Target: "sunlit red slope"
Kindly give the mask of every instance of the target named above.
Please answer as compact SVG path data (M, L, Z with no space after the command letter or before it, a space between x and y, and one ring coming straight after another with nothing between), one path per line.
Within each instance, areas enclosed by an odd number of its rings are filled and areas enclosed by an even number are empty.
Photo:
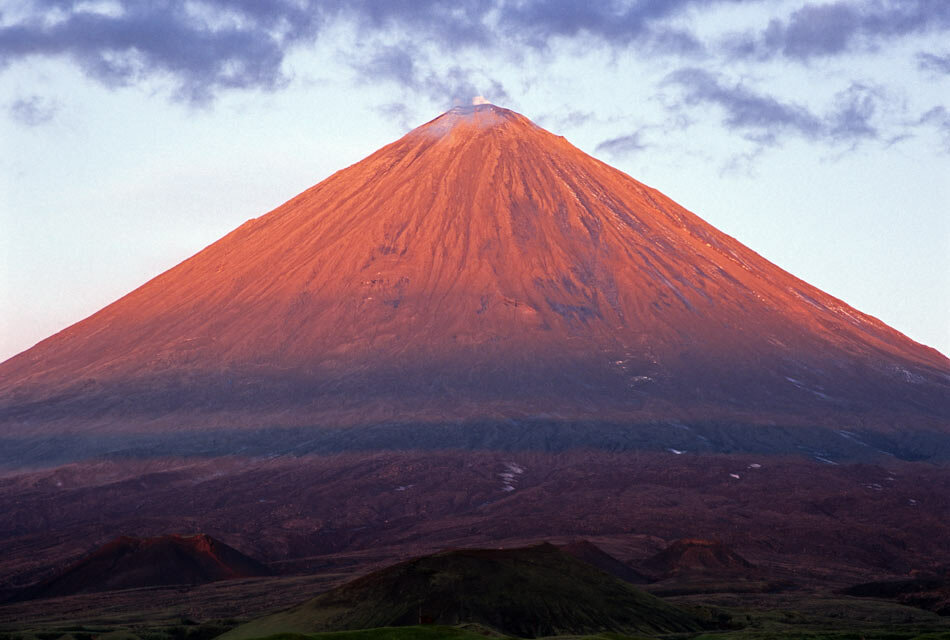
M950 360L792 276L665 197L507 109L483 105L451 110L232 233L108 307L0 365L0 410L6 421L39 429L50 419L74 418L129 427L147 420L171 418L177 427L258 424L367 424L385 421L499 419L538 416L554 420L721 419L786 423L945 428L950 410Z

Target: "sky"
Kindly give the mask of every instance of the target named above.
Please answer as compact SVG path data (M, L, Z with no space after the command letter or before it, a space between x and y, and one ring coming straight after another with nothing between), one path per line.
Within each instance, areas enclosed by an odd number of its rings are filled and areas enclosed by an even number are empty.
M249 218L257 217L442 112L477 96L517 111L596 157L659 190L786 270L922 342L950 355L950 0L642 0L587 2L524 0L91 0L0 0L0 362L78 321L203 248Z

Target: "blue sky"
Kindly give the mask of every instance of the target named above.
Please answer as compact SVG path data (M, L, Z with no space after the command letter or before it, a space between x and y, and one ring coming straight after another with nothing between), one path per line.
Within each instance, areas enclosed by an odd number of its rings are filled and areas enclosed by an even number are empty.
M950 354L950 2L943 0L886 0L811 2L775 0L637 0L598 3L526 0L455 1L167 0L132 1L0 0L0 360L88 315L209 244L248 218L255 217L458 103L480 96L516 110L584 150L653 186L785 269L924 343Z

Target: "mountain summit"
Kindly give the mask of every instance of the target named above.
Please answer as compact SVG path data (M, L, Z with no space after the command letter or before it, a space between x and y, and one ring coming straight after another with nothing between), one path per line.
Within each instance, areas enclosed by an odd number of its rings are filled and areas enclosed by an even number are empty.
M946 433L950 415L950 360L782 270L664 196L507 109L487 104L452 109L228 235L104 309L0 365L0 420L18 435L91 429L113 431L288 425L363 426L520 421L696 424L706 421L747 425L830 426L886 432L898 427Z

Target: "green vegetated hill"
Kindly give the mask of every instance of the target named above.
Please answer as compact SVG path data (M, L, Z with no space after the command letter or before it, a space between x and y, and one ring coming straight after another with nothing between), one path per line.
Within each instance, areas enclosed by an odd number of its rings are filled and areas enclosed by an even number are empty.
M690 611L669 604L560 551L554 545L544 544L526 548L502 550L454 550L414 559L377 571L319 596L299 606L239 626L221 637L225 640L239 640L264 637L282 633L307 633L427 624L448 625L476 623L506 634L527 637L608 632L635 633L658 633L700 631L704 623Z
M507 640L508 637L477 625L446 626L442 625L388 627L360 630L316 633L312 634L282 633L271 636L266 640L484 640L488 639Z

